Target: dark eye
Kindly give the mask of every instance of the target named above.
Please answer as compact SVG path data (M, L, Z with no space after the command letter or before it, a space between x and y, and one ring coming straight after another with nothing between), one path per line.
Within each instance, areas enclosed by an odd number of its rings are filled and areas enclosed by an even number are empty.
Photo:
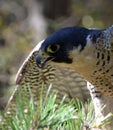
M50 53L54 53L58 51L60 47L60 45L58 44L54 45L49 45L47 48L47 52Z

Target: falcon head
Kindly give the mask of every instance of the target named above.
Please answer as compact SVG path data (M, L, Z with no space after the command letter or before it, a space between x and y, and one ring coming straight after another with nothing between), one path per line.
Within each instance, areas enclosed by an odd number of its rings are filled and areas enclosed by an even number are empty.
M39 53L37 57L36 61L39 67L42 68L47 64L45 63L52 61L58 63L64 63L71 64L73 61L73 57L74 59L75 55L72 55L73 50L78 50L76 51L82 52L82 51L86 45L88 41L88 38L89 34L93 33L94 30L90 30L82 27L68 27L59 30L50 35L47 39L45 39L41 45L40 50L39 48ZM94 33L97 34L97 33L98 32ZM90 38L89 38L90 40L92 39ZM94 38L93 40L95 40Z

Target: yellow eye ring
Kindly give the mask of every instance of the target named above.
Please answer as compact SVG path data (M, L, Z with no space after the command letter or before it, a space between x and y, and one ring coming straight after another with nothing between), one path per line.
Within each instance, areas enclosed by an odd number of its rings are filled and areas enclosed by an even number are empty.
M58 51L60 47L60 45L58 44L54 44L56 45L49 45L47 48L47 52L50 53L54 53Z

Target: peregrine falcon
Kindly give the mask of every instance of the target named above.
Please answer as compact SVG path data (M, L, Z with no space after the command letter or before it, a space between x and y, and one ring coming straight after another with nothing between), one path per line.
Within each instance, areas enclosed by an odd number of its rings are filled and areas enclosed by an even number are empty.
M89 29L82 27L69 27L61 29L53 33L49 37L42 41L37 45L26 59L20 68L17 74L16 78L16 82L19 86L17 91L22 90L24 95L23 87L26 83L30 84L33 95L36 102L39 100L39 94L41 87L43 81L44 85L45 94L50 83L54 84L53 85L53 89L57 90L59 94L58 97L58 102L62 97L63 95L67 94L68 98L67 98L66 102L69 102L71 98L78 98L82 100L82 101L86 101L91 96L95 106L95 112L97 113L99 105L103 104L103 103L107 105L106 110L105 108L101 116L105 116L108 112L113 112L112 107L113 109L113 51L113 44L111 43L113 36L113 26L106 29ZM113 129L112 120L111 125L107 130ZM14 101L14 97L12 101ZM88 84L88 89L87 87Z
M75 70L80 74L85 77L85 79L91 83L98 88L98 90L110 97L113 97L113 63L112 59L113 55L113 50L112 45L110 41L112 39L110 39L113 35L111 32L109 33L110 37L105 37L106 31L110 31L113 29L113 25L112 27L105 30L92 29L88 29L81 27L70 27L62 29L58 31L57 31L51 35L45 40L43 42L39 50L39 53L36 60L37 64L40 68L42 68L46 65L47 61L60 66L67 66L74 69Z
M97 110L99 106L97 104L105 103L106 107L103 111L102 115L104 116L109 112L113 112L113 82L113 45L112 41L113 37L113 25L106 29L89 29L82 27L69 27L61 29L57 31L52 34L46 39L42 43L37 56L36 61L37 65L41 68L44 68L47 64L56 65L62 67L68 67L74 70L84 77L85 79L91 83L94 87L89 86L90 93L94 102L96 111L96 112L99 110ZM112 118L110 128L108 128L109 130L113 129L113 120Z

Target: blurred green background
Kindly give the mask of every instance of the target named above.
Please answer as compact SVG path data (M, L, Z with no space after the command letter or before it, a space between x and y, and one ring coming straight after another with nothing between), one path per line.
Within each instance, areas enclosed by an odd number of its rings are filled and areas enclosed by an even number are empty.
M54 31L60 28L70 26L74 26L78 25L90 28L105 28L113 24L113 0L81 0L83 1L77 0L23 0L0 0L0 87L8 87L14 84L14 79L17 72L21 64L32 49L38 42Z

